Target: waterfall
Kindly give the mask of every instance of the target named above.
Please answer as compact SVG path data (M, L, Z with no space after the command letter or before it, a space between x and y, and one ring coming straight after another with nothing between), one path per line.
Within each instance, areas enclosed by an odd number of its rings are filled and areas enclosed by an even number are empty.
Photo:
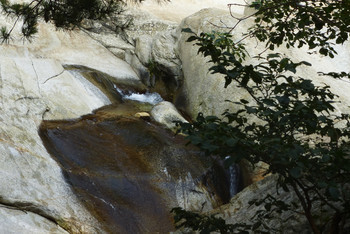
M241 174L240 167L238 164L234 163L231 163L233 164L229 166L228 171L229 189L230 196L231 198L237 194L241 189ZM225 159L225 161L230 159L231 156L226 156Z
M114 87L119 94L121 95L124 100L131 100L148 103L155 105L159 103L160 102L164 101L160 95L161 94L155 93L157 92L151 93L147 92L143 94L144 93L126 93L124 92L115 85L114 86Z
M229 168L229 185L230 197L232 197L238 193L240 188L240 168L238 164L232 164Z

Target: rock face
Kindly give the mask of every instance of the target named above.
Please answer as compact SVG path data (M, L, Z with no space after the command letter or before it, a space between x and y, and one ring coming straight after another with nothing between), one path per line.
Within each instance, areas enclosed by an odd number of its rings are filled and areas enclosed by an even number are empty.
M180 23L183 19L199 11L204 8L216 8L226 10L228 10L228 4L236 3L239 4L244 4L248 1L244 0L218 0L214 1L208 0L174 0L160 4L156 4L159 2L156 0L145 0L140 7L142 10L150 13L161 19ZM245 11L244 7L234 6L231 10L235 13L241 14Z
M264 179L249 186L235 196L228 204L224 205L217 209L212 211L213 214L220 214L217 216L225 219L227 223L235 224L240 223L244 223L251 224L251 221L256 219L254 217L257 211L264 210L263 206L250 205L249 202L253 200L261 199L268 195L275 197L289 204L296 201L297 199L296 195L292 192L286 193L282 189L276 190L276 176L269 176ZM278 233L286 233L290 234L297 233L307 234L312 232L305 217L299 213L295 212L285 212L281 214L277 212L271 214L270 218L265 220L265 224L270 227ZM322 210L319 214L322 215ZM270 230L264 230L269 232Z
M52 233L56 234L63 233L68 234L68 232L59 226L45 218L41 216L31 212L25 211L21 211L17 210L12 207L5 207L0 210L0 220L1 224L0 231L2 233L9 233L10 230L12 234L13 233L39 233L37 234Z
M0 219L7 224L1 225L2 231L13 231L19 233L63 233L67 231L77 233L99 233L103 232L99 223L82 204L78 199L64 179L59 165L54 161L46 150L38 134L38 127L43 119L60 119L75 118L88 113L97 108L110 103L109 99L100 91L87 81L65 70L63 66L68 64L81 65L99 69L122 83L137 87L143 86L140 79L127 63L115 57L105 48L81 32L73 32L69 33L57 31L51 25L41 24L37 37L32 43L15 41L9 45L0 45L0 124L0 180L1 184L0 201ZM1 15L1 23L8 24L5 18Z
M165 95L171 94L166 100L171 100L175 97L175 105L194 118L200 111L207 115L220 115L225 109L234 107L226 99L235 101L249 96L234 84L225 89L223 76L209 74L208 69L212 66L207 59L197 53L198 47L186 42L189 35L181 32L181 28L190 28L197 33L219 29L214 25L233 25L237 22L231 18L227 10L219 9L206 9L188 17L178 24L187 11L179 11L172 9L172 14L150 7L148 0L144 8L160 17L171 21L165 21L134 9L130 9L124 14L125 20L133 18L133 24L116 36L111 27L112 22L86 22L86 32L74 31L69 33L55 30L52 25L39 24L39 33L32 43L15 40L9 45L0 45L0 161L0 211L1 231L44 233L62 233L73 232L100 233L104 232L99 222L76 196L65 180L59 165L51 157L45 148L38 134L38 129L42 120L73 119L90 113L97 108L111 103L110 98L76 73L65 69L66 65L83 66L98 70L108 75L112 82L126 85L138 90L145 90L145 86L158 91ZM337 108L341 112L348 112L347 107L350 103L350 83L317 76L316 71L346 71L350 66L350 47L348 42L339 51L339 56L332 60L307 54L303 48L285 51L279 51L297 60L312 60L313 67L303 69L299 75L313 80L320 84L324 82L330 85L332 90L339 95L342 102ZM228 221L249 219L253 211L248 212L247 197L254 198L274 189L273 179L267 179L248 188L232 200L230 204L222 208L222 214ZM200 210L205 199L198 197L191 189L195 188L202 192L195 184L192 175L184 175L179 186L174 188L173 198L180 206ZM157 105L151 113L154 119L172 129L172 120L184 120L169 102ZM247 19L234 32L234 39L239 39L252 23ZM252 55L261 50L252 39L246 45ZM2 14L0 18L1 25L12 25ZM173 0L171 4L185 5L182 0ZM292 216L296 223L304 223L296 216ZM175 157L172 149L164 152ZM198 4L198 0L192 0L189 4ZM205 205L203 210L208 210L213 207ZM167 175L163 170L159 175ZM244 9L235 12L243 13ZM111 114L104 110L106 115Z
M181 64L177 51L177 33L176 29L179 24L169 21L161 20L145 12L130 8L120 16L113 18L108 22L87 22L85 26L86 33L103 45L116 56L121 58L131 65L136 74L140 77L143 82L151 91L155 91L161 94L167 101L172 101L174 92L181 84L182 77ZM117 22L122 25L130 21L130 26L121 31L116 32L111 26Z
M111 103L109 96L102 92L82 77L80 73L73 69L64 69L68 65L75 67L87 67L97 69L107 75L113 82L140 89L144 87L138 76L127 63L114 56L100 44L81 32L72 32L68 34L56 31L49 25L40 25L40 33L33 44L22 44L15 42L10 45L2 45L0 49L1 53L0 60L1 107L0 118L3 123L0 127L1 179L0 203L7 207L0 210L2 220L11 220L3 229L11 229L11 224L18 223L18 232L22 232L21 226L25 225L34 232L42 232L63 233L67 231L77 233L103 233L105 230L100 221L93 216L93 209L79 200L73 192L72 188L68 185L57 162L51 158L38 134L39 125L44 120L71 119L85 115L100 107ZM215 192L207 190L198 186L197 175L184 173L171 188L172 194L167 207L180 206L195 210L209 210L220 204L219 198L211 198ZM176 150L169 148L163 150L163 155L170 156L177 160ZM141 57L148 54L138 45L137 54ZM181 120L181 116L172 109L171 115ZM159 53L164 45L154 45ZM87 71L86 75L95 76L94 72ZM163 173L163 180L166 173L158 168L159 173ZM217 200L219 203L208 202L209 199ZM165 218L169 218L168 209L161 214L167 213ZM23 210L28 215L19 215ZM165 58L162 63L169 62ZM69 40L77 41L70 44ZM151 219L145 215L145 220ZM169 183L164 179L163 184ZM169 221L167 228L172 225ZM164 53L169 49L163 49ZM15 211L9 212L9 208Z
M93 105L78 97L78 93L71 96L77 102L67 101L67 97L63 94L73 94L77 88L83 89L80 85L72 86L73 90L67 87L60 87L62 93L49 82L44 86L37 76L30 76L30 72L34 70L31 60L8 58L0 58L1 105L0 119L2 123L0 129L1 175L1 187L0 202L15 209L32 212L54 221L64 229L77 232L99 230L99 226L75 197L71 190L64 180L59 167L44 148L37 132L40 122L46 115L50 118L68 116L72 117L85 111L90 111ZM52 84L62 84L72 78L63 73L57 80L63 79L59 82L52 82ZM48 70L48 66L42 66L38 71L55 73L55 70ZM95 97L94 106L102 105L104 100L99 100ZM80 109L74 110L76 103L84 104ZM28 225L35 223L29 221L34 218L29 216L24 220L28 219ZM34 62L42 62L46 65L50 65L48 60ZM45 98L49 92L51 98ZM51 65L57 65L52 60ZM46 89L48 86L55 90ZM68 102L72 104L70 110ZM89 101L94 99L90 96Z
M236 101L242 99L249 100L249 95L238 87L233 83L225 89L223 75L211 74L208 71L213 64L208 63L209 59L197 54L198 47L186 42L187 39L190 35L183 33L179 38L179 54L182 65L184 77L181 91L177 98L176 106L182 108L194 118L198 112L202 112L206 115L214 115L219 116L227 109L234 111L234 106L224 100L229 100ZM334 93L340 95L339 100L342 102L336 104L337 111L344 113L349 113L349 108L350 100L348 96L350 86L349 82L340 80L335 80L331 78L319 76L317 72L342 71L349 72L350 43L348 42L341 46L337 47L340 55L334 59L308 54L306 48L294 49L290 49L280 48L277 52L284 54L289 57L294 61L301 61L305 60L312 63L312 67L304 67L298 71L297 75L311 80L318 85L322 85L327 84ZM224 206L212 213L220 213L223 218L230 223L249 222L257 210L265 208L261 206L255 207L249 205L247 202L253 199L260 199L268 194L275 195L280 199L288 203L297 200L293 193L286 193L280 190L277 194L275 177L268 177L261 181L253 184L234 197L228 205ZM216 9L205 9L184 19L178 29L191 28L195 33L208 32L221 29L214 26L235 25L236 20L229 16L228 12ZM273 218L267 220L267 226L275 228L282 233L309 233L307 220L302 216L291 212L287 212L282 215L274 214ZM232 32L234 41L240 39L243 32L247 31L252 22L246 19ZM249 54L254 56L263 50L252 39L245 42ZM326 217L324 213L320 213L320 217ZM252 179L258 179L258 175Z
M205 183L201 182L209 164L209 160L194 147L187 147L182 136L176 136L170 131L155 124L138 118L121 116L105 116L100 110L96 114L88 115L78 120L64 121L46 121L41 124L40 134L45 145L51 154L61 165L65 176L88 209L93 213L110 233L167 233L174 229L170 212L171 208L180 206L190 210L207 211L222 204L222 199L227 199L220 189L227 188L225 175L220 178L217 173L206 175ZM213 183L214 178L217 182Z
M210 74L208 71L212 64L207 62L210 60L197 53L199 46L194 46L192 42L185 42L191 34L183 33L179 37L179 54L182 66L184 76L183 85L175 103L177 107L182 108L195 119L198 112L202 112L206 115L214 115L219 116L227 109L234 110L234 105L224 100L230 100L235 101L243 98L249 100L249 95L243 90L237 87L234 82L225 89L223 76L219 74ZM306 48L296 49L288 49L282 48L278 50L279 53L284 54L295 61L309 61L314 65L311 67L303 67L298 74L302 77L311 79L317 84L327 83L335 93L339 95L342 103L338 106L339 110L346 111L347 107L350 103L346 90L350 88L350 84L318 75L318 71L326 72L329 71L346 71L350 66L349 58L350 54L349 52L350 43L347 43L343 46L338 46L340 55L332 59L308 54ZM184 19L178 29L189 28L194 32L198 34L202 32L212 32L212 30L221 31L222 29L216 26L234 25L238 21L231 17L228 11L217 9L204 9ZM234 41L238 40L242 37L242 33L246 32L253 22L249 19L241 22L237 28L232 32ZM244 42L249 54L252 56L262 51L264 48L257 44L254 39L249 39Z
M233 85L225 90L223 76L215 74L215 75L209 73L209 69L212 65L208 63L209 59L198 54L198 47L185 41L190 35L182 32L179 41L179 51L184 77L183 85L175 103L180 108L181 108L194 118L200 111L206 115L221 115L225 109L232 108L232 104L224 101L228 99L233 99L230 97L238 97L243 98L249 96L242 90L238 89ZM204 32L210 32L217 28L213 25L220 25L220 21L229 25L233 22L228 15L227 11L216 9L205 9L184 19L178 29L179 31L184 28L191 28L193 32L197 33Z

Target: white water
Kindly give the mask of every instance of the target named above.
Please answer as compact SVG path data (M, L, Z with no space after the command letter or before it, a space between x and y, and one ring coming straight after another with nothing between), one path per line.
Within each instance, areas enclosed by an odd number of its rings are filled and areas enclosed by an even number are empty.
M151 103L149 104L155 105L163 101L164 101L161 96L157 93L149 93L147 92L143 94L141 93L128 93L126 94L115 85L114 86L114 87L118 93L122 95L123 100L132 100L147 103Z
M232 164L229 168L229 174L230 192L230 196L232 197L238 193L239 185L239 181L240 169L238 165L236 164Z
M143 94L137 93L132 93L132 94L124 96L123 98L125 99L138 101L140 102L144 102L149 103L154 105L160 103L158 102L164 101L158 93L147 93Z
M229 168L228 170L229 176L229 188L230 196L231 198L236 195L239 191L240 173L240 168L238 164L233 163ZM230 156L226 156L225 159L226 160L230 158Z

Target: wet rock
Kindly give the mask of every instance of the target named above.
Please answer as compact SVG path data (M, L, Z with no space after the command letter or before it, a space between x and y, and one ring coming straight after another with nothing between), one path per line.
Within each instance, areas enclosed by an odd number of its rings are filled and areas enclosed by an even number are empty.
M201 183L202 176L206 171L210 163L197 149L185 146L185 141L181 136L177 136L163 128L136 118L128 117L118 117L105 119L92 114L76 121L48 121L43 123L40 130L40 134L46 147L61 166L64 171L65 178L79 195L84 203L100 222L107 231L125 233L168 232L174 229L171 216L169 212L172 207L180 206L192 210L209 210L222 204L219 194L212 188Z

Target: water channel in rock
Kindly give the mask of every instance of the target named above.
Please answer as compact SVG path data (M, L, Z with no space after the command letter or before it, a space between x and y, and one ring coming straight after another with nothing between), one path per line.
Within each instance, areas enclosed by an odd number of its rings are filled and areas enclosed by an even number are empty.
M150 119L146 120L134 117L135 113L142 111L149 111L154 101L147 103L139 102L141 96L145 98L153 94L142 96L139 92L136 99L123 97L123 91L115 88L114 84L102 81L117 93L108 94L113 104L99 109L90 114L74 120L48 121L43 121L40 128L39 133L48 151L61 167L65 178L82 202L101 223L106 231L110 233L167 233L174 229L172 217L169 212L171 208L181 205L188 209L189 204L198 201L200 206L216 207L230 200L229 178L221 166L211 167L211 162L197 149L186 145L184 138L154 123ZM157 95L153 95L152 100L160 100Z

